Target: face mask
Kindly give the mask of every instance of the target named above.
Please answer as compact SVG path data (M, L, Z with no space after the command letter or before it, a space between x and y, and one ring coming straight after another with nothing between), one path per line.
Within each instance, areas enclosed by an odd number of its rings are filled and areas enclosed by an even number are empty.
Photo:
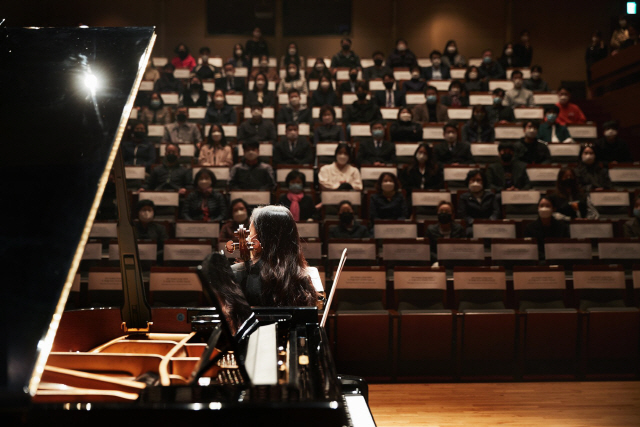
M238 210L233 213L233 220L237 223L243 223L247 218L247 211L243 209L239 210Z
M286 133L288 134L287 135L288 139L292 140L296 140L298 137L298 132L296 131L290 131Z
M403 113L401 114L400 115L400 120L404 122L410 122L412 117L410 113Z
M234 70L227 70L229 71L225 71L225 75L228 77L233 77L234 75Z
M549 123L554 123L557 117L557 115L553 113L550 113L546 115L546 118Z
M469 74L469 78L470 80L474 80L478 78L478 73L476 72L470 72Z
M388 193L394 191L395 189L395 184L392 182L384 181L386 182L382 182L381 187L383 191Z
M594 163L595 159L595 155L593 154L583 154L582 157L582 162L588 165L590 165Z
M161 101L157 99L154 99L150 101L150 107L153 109L159 109L161 106Z
M143 223L149 222L154 219L154 215L153 211L140 211L139 213L139 217L140 221L145 222Z
M525 131L525 135L526 137L531 139L532 138L536 138L537 136L537 129L530 129Z
M640 219L640 209L636 208L634 209L633 210L633 214L635 217Z
M252 117L257 118L261 118L262 116L262 110L256 109L251 111Z
M457 138L457 134L452 132L447 132L444 137L445 141L449 142L447 143L452 143L456 142Z
M513 81L515 89L516 88L521 88L523 84L523 80L521 79L514 79Z
M427 154L423 153L420 153L416 154L416 160L421 163L427 162L428 158Z
M375 61L374 62L375 66L379 66L378 67L382 65L383 61L382 59L378 58L373 60Z
M350 76L349 75L351 81L356 81L357 79L357 73L351 73Z
M538 72L532 72L531 74L531 78L534 80L538 80L540 77L540 73Z
M513 53L513 49L509 48L505 50L505 55L507 56L511 56Z
M470 192L474 193L482 191L483 187L484 186L480 183L478 182L472 182L469 184L469 188Z
M358 100L361 101L365 100L367 96L367 93L363 92L364 93L357 93L356 95Z
M185 122L187 119L187 115L183 113L178 113L176 117L179 122Z
M167 154L165 157L167 162L170 163L175 163L177 160L177 155L173 154Z
M437 214L438 220L439 223L444 224L448 224L452 222L452 213L442 212Z
M290 103L292 106L296 106L300 105L300 98L296 97L292 97L291 99L290 97Z
M569 99L569 97L565 95L561 95L563 96L559 96L559 99L558 97L560 103L563 104L567 103Z
M350 50L350 45L348 44L343 44L342 46L342 50L346 52Z
M289 55L292 56L296 55L297 52L295 48L290 48L288 51Z
M437 101L437 96L435 95L428 95L426 98L428 104L435 104Z
M456 97L454 96L458 96L460 94L460 90L456 88L457 89L451 89L450 91L450 95Z
M552 215L552 209L547 207L542 207L538 209L538 211L540 218L550 218Z
M493 99L493 103L494 105L498 105L502 104L502 98L500 97L494 97Z
M260 67L264 68L268 68L268 61L261 61L259 65L260 65Z
M349 226L347 225L351 225L354 220L354 213L352 212L344 212L339 215L340 222L344 225Z
M338 154L336 157L336 161L338 165L342 166L346 165L349 159L349 156L345 154Z
M288 70L288 74L291 78L292 77L296 76L297 72L297 70L295 69L290 69Z
M289 185L289 189L292 193L296 193L297 194L302 192L303 190L303 185L300 183L293 183Z
M325 124L331 124L333 121L333 116L331 115L326 115L322 117L322 122Z
M223 104L225 99L224 97L218 96L216 97L214 97L214 102L217 104Z
M211 187L211 180L209 179L202 179L198 181L198 186L201 190L205 190Z
M266 82L262 80L257 80L255 84L258 89L263 89L265 87L266 83Z
M406 45L402 44L400 44L397 46L397 50L401 52L407 51L406 50Z
M179 52L178 50L178 56L182 59L184 60L187 56L187 52L185 51L180 50Z
M432 60L432 65L436 67L439 67L441 64L441 60L442 59L436 58Z
M321 71L324 70L325 66L324 63L320 63L316 64L315 68L317 71Z
M561 185L565 187L573 187L576 181L574 178L565 178L567 179L562 179L560 182Z
M192 83L190 86L191 90L196 91L200 91L202 89L202 85L199 83Z
M220 132L212 132L211 137L212 135L212 140L217 142L221 141L222 137L222 133Z
M384 130L378 129L374 129L372 132L372 136L376 139L381 139L384 135Z
M236 49L235 52L236 56L241 56L243 52L241 49Z
M133 134L136 139L144 139L146 135L146 132L142 131L134 131L134 133Z
M478 122L480 122L485 118L485 114L473 114L474 119Z
M206 55L202 55L201 57L203 65L204 63L205 65L208 61L208 56Z
M492 62L492 57L490 56L487 56L483 57L483 62L484 64L488 64Z
M501 159L501 160L506 163L507 163L511 162L513 158L513 154L511 153L505 153L500 155Z
M604 135L607 137L611 138L616 136L617 134L617 130L613 129L608 129L604 131Z
M448 46L447 48L447 52L450 54L452 54L456 53L457 48L454 46Z
M384 85L386 89L391 90L393 88L394 82L392 81L390 82L385 82Z
M320 83L320 87L323 89L328 89L330 86L330 82L326 81L324 81Z
M412 72L411 75L412 80L418 80L420 76L421 75L417 72Z
M244 156L245 160L252 161L256 160L257 159L259 154L257 150L249 150L244 152Z

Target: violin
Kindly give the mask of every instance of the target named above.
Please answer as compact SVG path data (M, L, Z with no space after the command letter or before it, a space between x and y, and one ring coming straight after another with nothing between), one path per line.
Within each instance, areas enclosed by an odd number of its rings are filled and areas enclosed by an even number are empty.
M225 246L227 252L232 253L238 250L240 254L239 259L245 262L249 261L251 258L251 251L259 252L261 249L261 243L256 239L249 241L249 232L242 223L234 233L236 241L230 239Z

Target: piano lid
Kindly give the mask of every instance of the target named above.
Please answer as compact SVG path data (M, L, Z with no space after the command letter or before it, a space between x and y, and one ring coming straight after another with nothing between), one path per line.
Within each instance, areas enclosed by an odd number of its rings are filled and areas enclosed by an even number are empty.
M0 258L2 321L0 340L0 399L2 406L25 403L35 391L42 367L45 362L107 180L108 175L155 39L154 27L134 28L0 28L0 78L1 84L0 133L2 152L0 159L0 196L3 206L0 222Z

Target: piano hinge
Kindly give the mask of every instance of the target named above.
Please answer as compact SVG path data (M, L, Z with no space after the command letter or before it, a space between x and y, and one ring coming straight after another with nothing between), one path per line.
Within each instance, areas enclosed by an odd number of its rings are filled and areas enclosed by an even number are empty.
M146 328L128 328L126 324L126 322L122 322L121 327L122 330L126 333L134 333L132 334L141 333L149 333L150 328L153 323L154 322L147 322L147 324Z

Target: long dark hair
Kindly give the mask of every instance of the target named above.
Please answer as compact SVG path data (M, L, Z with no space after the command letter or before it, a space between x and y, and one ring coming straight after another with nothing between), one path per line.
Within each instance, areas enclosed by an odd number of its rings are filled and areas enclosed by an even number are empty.
M224 129L221 125L217 123L213 123L210 127L207 138L207 143L210 147L214 147L215 146L215 142L212 137L212 133L214 132L214 128L217 128L218 130L221 134L220 146L225 147L227 144L227 142L225 134Z
M256 230L262 249L260 259L263 263L260 276L263 287L262 292L262 299L264 304L270 306L317 306L317 294L306 272L307 263L304 257L296 224L289 210L282 206L266 206L254 209L251 218L251 222Z
M421 143L417 148L414 153L411 165L410 164L409 169L418 168L419 164L417 160L417 155L420 148L424 148L427 152L427 160L425 164L425 170L429 176L433 176L437 173L439 168L438 164L433 157L433 151L431 147L426 143Z
M580 185L577 180L577 176L573 168L569 167L562 167L559 171L557 179L556 188L557 194L566 199L571 200L575 200L580 198L584 195L584 191ZM570 186L566 186L562 184L563 178L566 172L571 172L573 181Z

